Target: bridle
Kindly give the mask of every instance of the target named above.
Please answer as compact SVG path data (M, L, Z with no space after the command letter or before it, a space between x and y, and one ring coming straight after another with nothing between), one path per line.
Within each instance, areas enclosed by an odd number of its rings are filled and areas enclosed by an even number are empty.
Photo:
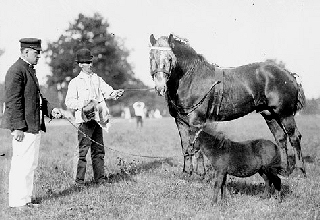
M165 76L167 80L169 79L171 70L172 68L172 61L171 61L169 66L168 71L163 68L160 68L153 71L151 71L151 75L153 79L155 75L156 74L160 72L164 73ZM156 46L152 46L151 45L150 50L157 50L161 52L162 51L172 51L172 49L171 48L167 46L163 47Z
M167 94L168 100L180 115L188 115L190 114L198 108L205 100L212 90L217 84L221 83L221 81L217 81L213 83L208 91L202 98L199 102L191 106L185 107L177 105L169 95L168 91ZM153 77L154 79L154 75L159 72L163 72L164 73L167 80L169 79L171 72L172 66L172 62L170 62L169 71L167 71L164 69L163 68L157 69L151 72L152 79ZM155 46L151 46L150 49L151 50L168 51L172 51L171 47L167 46L163 47Z
M183 116L187 116L189 115L196 110L199 106L203 104L203 103L216 85L222 82L218 80L213 83L210 88L207 92L201 99L200 101L190 106L185 107L180 105L177 105L174 101L170 96L168 91L166 92L167 98L167 99L176 111L177 111L179 119L190 127L191 126L188 122L183 119ZM192 152L188 151L184 152L184 156L192 156L197 153L200 149L194 149L193 147L200 133L203 129L201 127L196 133L189 147L190 148L192 149ZM163 68L152 71L151 73L152 79L156 73L160 72L164 73L167 80L169 79L171 73L172 65L172 61L170 61L169 71L164 70ZM165 47L153 46L149 48L151 49L149 50L155 49L153 50L166 51L172 51L171 47Z

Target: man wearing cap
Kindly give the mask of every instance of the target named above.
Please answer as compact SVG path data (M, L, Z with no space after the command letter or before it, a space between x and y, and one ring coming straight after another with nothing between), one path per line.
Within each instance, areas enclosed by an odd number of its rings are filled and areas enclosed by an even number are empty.
M40 57L41 45L41 40L34 38L24 38L20 40L21 48L21 56L9 69L5 77L5 110L1 124L2 128L10 130L13 137L12 146L12 153L11 166L9 174L9 206L21 209L37 206L32 200L32 196L34 176L34 170L37 168L40 143L41 131L46 131L44 116L52 118L59 118L63 116L58 109L51 107L47 100L41 95L34 65L36 65Z
M90 50L84 48L76 52L76 61L81 69L80 73L70 81L65 101L67 107L75 111L75 122L79 124L78 131L78 143L79 151L75 182L77 186L84 186L86 167L86 156L90 148L94 179L95 183L101 183L105 181L104 160L105 153L103 141L103 132L102 128L98 123L100 119L94 112L89 119L85 117L84 110L88 103L103 103L108 99L117 99L123 94L124 90L115 90L100 77L92 71L92 66L93 56Z

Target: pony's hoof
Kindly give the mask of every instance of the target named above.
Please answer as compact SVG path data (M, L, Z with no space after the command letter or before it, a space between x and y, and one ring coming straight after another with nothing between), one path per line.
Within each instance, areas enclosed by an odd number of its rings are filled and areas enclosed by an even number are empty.
M271 197L270 193L264 193L259 197L262 199L267 199L271 198Z
M302 168L296 168L298 167L294 168L293 173L292 171L291 177L301 178L305 178L307 177L306 174L305 170Z
M282 195L281 191L276 191L275 196L274 194L275 200L279 203L283 202L282 201Z

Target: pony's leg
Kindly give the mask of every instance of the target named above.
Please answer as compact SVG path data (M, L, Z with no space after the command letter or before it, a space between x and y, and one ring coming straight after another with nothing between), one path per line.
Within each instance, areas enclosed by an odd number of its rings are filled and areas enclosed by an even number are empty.
M276 173L271 172L270 175L270 179L275 188L276 192L276 196L275 194L277 200L279 201L277 202L281 202L282 201L281 188L281 180L277 175Z
M222 189L222 186L224 178L227 174L225 172L221 171L217 171L217 174L215 179L214 188L213 203L217 203L219 191L223 190Z
M270 112L266 111L264 111L260 113L264 118L269 128L269 129L273 135L277 144L279 147L280 152L281 156L281 166L283 169L281 175L288 176L288 166L287 147L287 135L284 130Z
M187 173L191 175L193 171L192 157L191 155L187 155L186 153L189 146L189 127L184 123L177 119L175 119L175 120L179 133L181 144L184 157L183 170L184 173Z
M204 157L202 152L201 151L197 151L199 152L195 155L196 157L196 165L195 172L203 178L204 178L204 177L206 173L204 161Z
M226 197L226 186L227 174L225 174L222 181L221 190L221 198L223 201Z
M269 178L269 177L263 169L263 171L261 170L258 172L263 179L264 179L265 183L265 189L263 195L260 197L264 199L272 197L271 196L271 182Z
M306 177L306 171L300 144L302 135L300 133L296 125L296 123L294 119L294 116L292 116L282 119L282 123L285 128L287 135L288 133L290 143L293 148L294 148L295 154L295 159L296 163L293 171L294 175L301 175L304 177Z

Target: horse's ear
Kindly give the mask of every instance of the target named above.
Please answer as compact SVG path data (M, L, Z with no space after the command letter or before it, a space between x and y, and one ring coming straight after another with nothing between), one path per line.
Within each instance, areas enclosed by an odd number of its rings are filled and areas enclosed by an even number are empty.
M153 34L151 34L150 37L150 42L152 46L154 46L156 42L156 40Z
M170 34L168 40L169 45L171 45L173 42L173 34Z

